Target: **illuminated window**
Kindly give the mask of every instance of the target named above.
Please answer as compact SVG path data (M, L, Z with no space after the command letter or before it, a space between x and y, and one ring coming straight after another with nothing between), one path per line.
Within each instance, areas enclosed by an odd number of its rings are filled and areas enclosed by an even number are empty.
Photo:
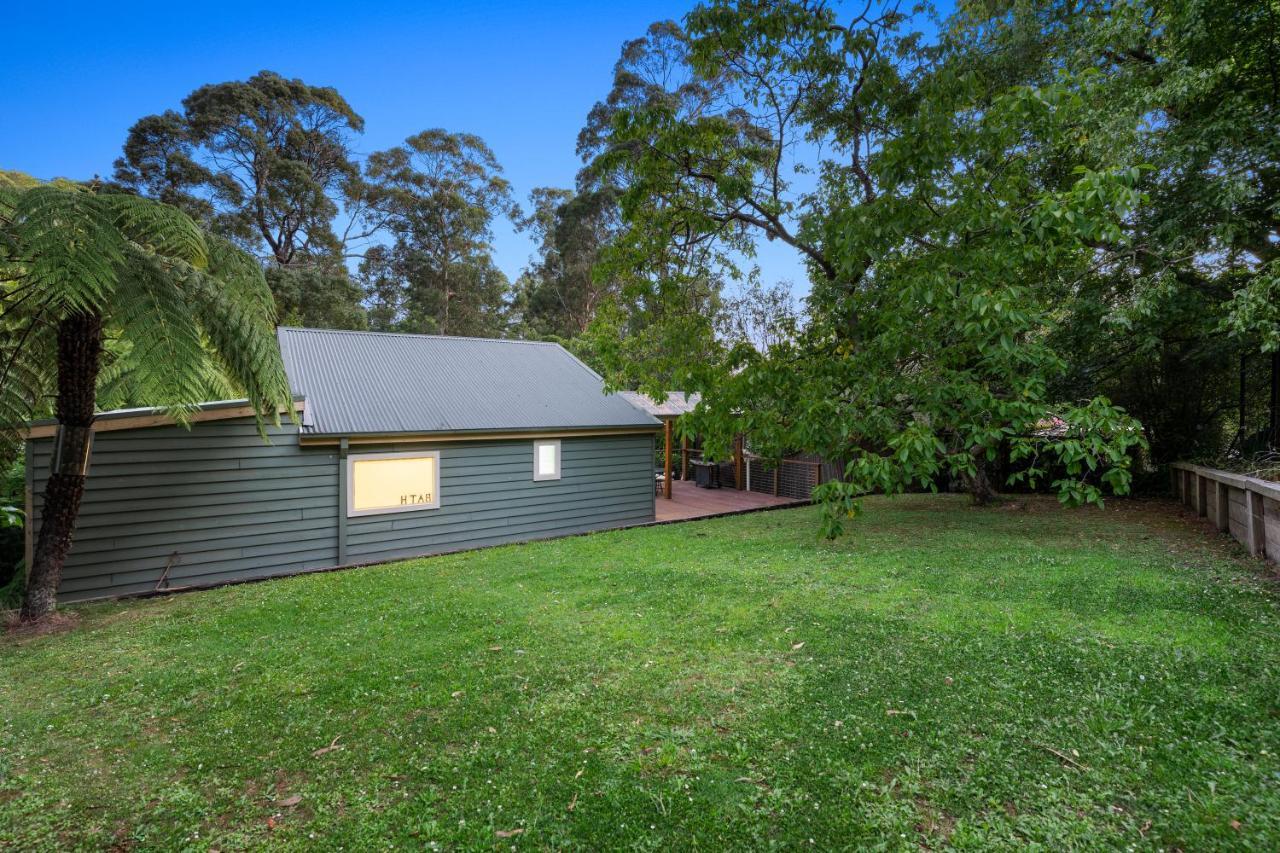
M435 509L439 507L439 451L352 455L348 457L347 515L354 516Z
M534 477L534 481L557 480L561 478L561 442L557 440L534 441Z

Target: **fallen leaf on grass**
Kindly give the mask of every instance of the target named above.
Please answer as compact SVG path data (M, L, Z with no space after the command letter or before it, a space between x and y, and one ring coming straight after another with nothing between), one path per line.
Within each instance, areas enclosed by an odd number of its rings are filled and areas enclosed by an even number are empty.
M576 791L567 807L567 812L573 812L576 806L578 795Z
M277 805L281 807L294 807L300 804L302 800L301 795L293 795L277 802Z
M1228 824L1233 830L1240 831L1242 825L1239 820L1233 820Z
M345 748L337 743L340 737L340 735L334 738L328 746L316 749L312 752L313 757L320 757L330 752L340 750Z
M804 647L805 642L801 641L794 644L791 647L792 650L798 650Z
M516 836L524 832L523 827L510 830L500 830L495 833L498 838L508 838Z
M497 652L502 650L504 648L500 645L497 645L489 647L489 651L493 652Z
M464 695L465 691L463 690L458 690L451 693L451 698L458 698Z

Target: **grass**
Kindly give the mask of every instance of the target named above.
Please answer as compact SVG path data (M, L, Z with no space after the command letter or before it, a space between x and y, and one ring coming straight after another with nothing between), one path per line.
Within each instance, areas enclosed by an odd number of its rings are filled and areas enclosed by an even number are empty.
M1180 519L1172 505L1116 502L1104 510L1066 511L1036 498L1013 508L975 510L957 497L872 499L851 535L833 544L816 541L816 510L807 508L574 538L150 600L80 607L78 627L66 634L0 640L0 848L189 848L410 846L455 848L998 847L1280 848L1280 634L1276 597L1237 545Z

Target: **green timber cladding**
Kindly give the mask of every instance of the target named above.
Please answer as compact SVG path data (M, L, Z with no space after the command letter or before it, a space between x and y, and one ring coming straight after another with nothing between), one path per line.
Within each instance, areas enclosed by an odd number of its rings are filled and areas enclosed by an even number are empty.
M360 434L319 433L305 405L298 425L288 420L267 429L269 443L263 441L251 416L228 417L198 422L187 429L169 423L112 429L109 414L100 420L74 543L63 573L60 600L73 601L202 586L585 532L654 520L654 422L634 408L622 411L597 387L596 393L610 407L589 412L589 404L577 415L621 423L580 423L583 417L552 416L545 425L530 423L530 413L496 416L470 430L377 431L367 417ZM405 454L414 451L438 451L438 508L367 515L348 514L347 455ZM46 434L27 443L33 529L37 524L54 441ZM534 441L546 435L560 442L557 479L534 478ZM594 384L600 379L561 349L561 355L539 354L557 370L586 371ZM342 404L329 398L329 412L342 412ZM511 342L483 342L513 348ZM574 405L590 403L587 394Z

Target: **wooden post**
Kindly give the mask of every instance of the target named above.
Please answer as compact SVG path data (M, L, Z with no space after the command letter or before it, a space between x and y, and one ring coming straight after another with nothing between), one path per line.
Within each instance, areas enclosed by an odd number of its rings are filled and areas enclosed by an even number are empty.
M681 442L681 481L687 481L688 477L688 442L687 435L682 435Z
M336 564L340 566L347 564L347 515L348 499L347 492L351 485L347 481L347 470L349 446L349 439L344 437L339 440L338 467L338 503Z
M1208 513L1207 500L1207 495L1209 482L1208 478L1201 475L1197 475L1196 480L1196 491L1195 506L1198 516L1203 517L1207 517Z
M673 440L672 419L667 417L664 421L664 438L665 442L664 457L664 481L663 485L664 497L669 500L672 496L672 448Z
M1215 522L1218 530L1224 532L1229 530L1229 526L1230 488L1224 483L1220 482L1216 482L1216 514Z
M733 459L735 478L735 489L744 491L745 487L743 465L743 438L741 433L735 435L733 449Z
M1264 558L1266 554L1264 496L1249 489L1244 489L1246 517L1246 546L1251 555Z

